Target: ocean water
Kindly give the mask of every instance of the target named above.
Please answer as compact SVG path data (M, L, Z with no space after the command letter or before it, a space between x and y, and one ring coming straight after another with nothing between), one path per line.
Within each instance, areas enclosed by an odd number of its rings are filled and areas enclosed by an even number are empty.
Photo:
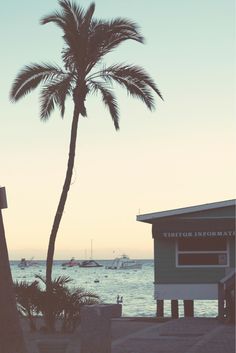
M101 260L97 261L104 267L92 268L86 268L74 267L63 269L61 265L65 260L54 261L53 270L53 277L62 276L70 276L73 281L70 284L70 286L81 287L88 291L98 294L103 302L110 303L115 303L118 295L123 297L123 301L122 310L123 316L138 316L140 317L155 316L156 308L156 304L154 298L154 264L153 260L137 260L143 264L142 269L134 270L110 270L105 267L111 265L112 260ZM21 270L18 266L19 261L10 261L13 280L33 282L31 281L35 280L35 275L45 276L45 269L46 271L45 261L37 261L38 265L29 267ZM194 301L194 310L195 316L204 317L213 317L217 316L217 301L201 301ZM165 316L170 316L170 301L165 301ZM183 302L179 300L179 314L183 317Z

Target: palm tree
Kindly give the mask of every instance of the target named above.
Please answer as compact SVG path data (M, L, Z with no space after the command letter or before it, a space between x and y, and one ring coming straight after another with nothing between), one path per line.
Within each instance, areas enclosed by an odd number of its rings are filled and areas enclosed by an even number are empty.
M78 124L80 116L85 117L86 113L85 103L87 95L99 92L103 102L108 109L116 130L119 130L119 113L117 100L113 92L113 82L125 88L130 95L139 99L144 102L148 109L152 111L155 107L153 92L162 98L161 94L154 82L144 69L136 65L118 64L107 66L102 62L105 55L115 49L118 45L127 40L133 40L142 44L144 40L137 25L128 19L118 18L111 20L98 20L93 17L96 4L92 3L86 11L70 0L59 0L60 9L41 19L41 24L54 23L62 30L64 43L62 51L63 68L52 64L31 64L23 68L17 76L12 86L10 97L14 103L41 84L42 88L40 97L41 107L40 115L42 120L47 120L57 105L63 118L66 98L70 95L74 104L74 108L71 129L69 152L66 175L59 202L54 219L50 235L47 257L46 279L48 294L50 291L52 270L55 242L71 182L73 170Z

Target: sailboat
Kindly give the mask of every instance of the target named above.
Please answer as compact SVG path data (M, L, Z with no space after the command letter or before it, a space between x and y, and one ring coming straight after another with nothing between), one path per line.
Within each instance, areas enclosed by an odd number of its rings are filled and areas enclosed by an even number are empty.
M92 239L91 241L91 255L89 260L84 260L80 262L79 267L86 268L102 267L104 266L100 264L96 261L92 259L93 256L92 249L93 251L92 246Z

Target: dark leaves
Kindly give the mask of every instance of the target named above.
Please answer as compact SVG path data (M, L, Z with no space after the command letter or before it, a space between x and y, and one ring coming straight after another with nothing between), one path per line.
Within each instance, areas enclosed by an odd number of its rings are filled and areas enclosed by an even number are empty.
M50 81L51 79L58 78L64 75L64 72L57 66L49 64L30 64L32 65L25 66L20 72L17 76L12 86L10 94L10 99L14 102L18 100L23 97L37 87L40 83Z
M161 93L152 79L144 69L138 66L133 65L115 64L117 65L113 65L108 68L104 70L105 76L110 74L112 78L118 81L121 79L129 81L129 80L135 84L140 86L140 88L146 86L150 88L156 92L162 100L163 98L161 94Z
M108 107L109 111L111 116L116 130L120 129L119 128L119 114L118 105L116 100L111 90L109 89L103 84L99 82L91 81L91 87L94 92L98 91L101 93L103 101L106 107Z
M64 79L58 80L51 80L51 82L43 87L42 90L40 99L41 105L41 111L40 115L42 120L47 120L54 109L56 104L59 108L61 113L62 118L64 116L66 95L67 96L71 91L71 77L72 76L68 75L63 78Z
M134 65L117 64L109 67L89 76L92 69L101 62L105 55L113 50L123 42L127 40L133 40L143 44L144 39L137 24L130 20L125 18L116 18L110 21L93 19L95 4L93 3L85 10L72 1L66 0L59 0L60 9L41 19L41 24L54 23L62 30L65 44L62 51L62 57L65 69L64 71L57 66L46 64L33 64L25 67L18 75L14 81L10 95L12 101L16 101L30 92L34 89L41 83L43 84L40 100L41 100L41 119L47 120L57 105L63 118L65 107L65 100L68 94L72 96L76 104L79 102L80 113L86 117L86 110L84 104L87 92L80 97L75 91L75 87L82 88L77 92L83 92L82 86L92 87L92 91L99 91L105 105L109 110L116 129L119 129L119 118L117 102L112 92L112 84L115 82L124 87L131 96L136 97L145 103L149 110L153 110L155 106L153 93L155 92L162 100L162 95L152 79L142 68Z
M87 74L94 65L98 62L108 53L115 49L118 45L127 40L134 40L138 42L143 43L144 39L140 32L137 24L127 19L121 18L117 18L111 21L99 21L93 20L91 24L89 39L88 44L88 53Z
M127 90L128 94L141 100L145 103L148 109L152 110L155 108L154 99L152 91L158 94L162 100L162 95L156 86L154 82L146 72L145 70L140 67L132 65L116 64L118 65L113 65L107 68L105 68L101 71L90 76L89 79L92 80L96 77L102 79L108 84L112 85L113 82L116 82Z

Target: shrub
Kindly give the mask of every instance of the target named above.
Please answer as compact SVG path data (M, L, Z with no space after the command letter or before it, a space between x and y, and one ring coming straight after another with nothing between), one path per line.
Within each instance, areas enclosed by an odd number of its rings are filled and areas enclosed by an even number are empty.
M16 294L17 308L19 312L22 316L26 316L28 317L31 330L34 331L36 330L35 320L35 316L39 314L39 309L38 302L40 301L40 297L41 293L38 283L38 281L35 281L31 283L24 281L18 282L20 281L15 281L14 284Z
M52 309L54 324L58 318L61 323L61 331L66 332L73 332L80 322L80 313L83 305L89 305L101 302L99 296L92 292L86 291L82 288L72 288L68 286L68 283L72 281L70 277L64 276L60 276L54 279L52 283L53 289L52 294L49 299L46 289L45 279L43 277L36 275L37 280L31 283L27 283L26 281L18 282L14 283L16 292L16 296L18 309L21 314L28 317L31 330L36 330L35 319L35 315L42 315L45 321L45 314L46 316L48 305ZM43 288L40 287L38 279L43 284Z

